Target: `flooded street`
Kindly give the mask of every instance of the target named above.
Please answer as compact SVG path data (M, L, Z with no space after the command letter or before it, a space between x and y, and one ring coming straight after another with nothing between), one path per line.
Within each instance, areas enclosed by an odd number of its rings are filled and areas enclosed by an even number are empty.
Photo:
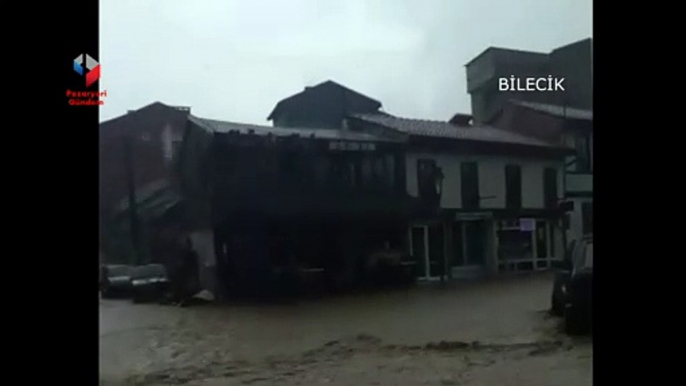
M343 385L486 385L500 383L511 385L591 385L591 344L589 340L573 341L557 333L557 320L547 317L552 279L551 275L535 275L477 284L452 285L448 288L421 286L411 289L302 302L290 305L238 305L186 308L152 305L134 305L127 301L100 301L100 369L102 385L161 385L174 384L197 385L301 385L320 384Z

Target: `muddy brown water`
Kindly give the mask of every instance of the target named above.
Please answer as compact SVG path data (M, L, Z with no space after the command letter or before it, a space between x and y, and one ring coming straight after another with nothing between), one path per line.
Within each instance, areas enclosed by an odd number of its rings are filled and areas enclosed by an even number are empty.
M530 361L531 371L540 373L541 383L556 373L566 373L570 383L553 384L587 385L590 381L590 345L574 345L557 333L556 321L547 316L552 280L551 275L534 275L476 284L452 285L448 287L422 286L408 289L306 301L295 304L269 305L229 305L186 308L152 305L134 305L126 301L100 301L100 368L102 384L250 384L303 384L320 383L343 384L353 379L365 384L403 384L392 380L405 371L410 385L412 379L430 384L477 384L483 379L497 380L497 374L488 371L519 361L517 367L525 369ZM512 371L521 373L522 382L538 382L513 367ZM431 369L448 374L441 378L432 378ZM488 363L488 366L468 366L472 363Z

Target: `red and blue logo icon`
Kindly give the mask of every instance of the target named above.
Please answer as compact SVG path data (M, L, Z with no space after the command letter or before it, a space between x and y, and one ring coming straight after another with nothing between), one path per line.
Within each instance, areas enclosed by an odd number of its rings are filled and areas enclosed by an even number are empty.
M100 70L101 66L97 61L87 54L82 54L74 59L74 69L79 75L83 76L85 72L86 83L86 87L90 86L97 81L100 77ZM84 71L84 67L89 71Z

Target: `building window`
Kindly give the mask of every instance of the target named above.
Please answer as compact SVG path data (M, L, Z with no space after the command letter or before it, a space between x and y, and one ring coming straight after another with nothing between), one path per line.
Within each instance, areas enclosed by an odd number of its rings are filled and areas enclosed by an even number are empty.
M521 171L521 167L518 165L507 165L505 170L506 184L506 205L507 209L516 210L521 209L522 205L522 194Z
M417 177L419 198L427 200L432 202L438 199L440 195L441 186L439 186L440 180L439 182L440 169L434 159L419 159L417 162Z
M461 165L461 188L462 208L469 210L474 210L479 208L480 204L479 182L478 173L478 164L475 162L463 162Z
M498 233L498 254L501 267L507 269L522 269L527 270L533 268L533 255L532 232L519 229L518 227L504 227Z
M362 182L362 164L359 158L349 154L338 154L331 156L331 162L330 160L332 184L339 187L354 188L360 187Z
M286 152L282 154L281 159L280 165L282 174L288 177L292 177L296 173L298 162L297 154L292 152Z
M172 141L172 159L176 159L179 156L181 148L182 141L178 140L174 140L176 141Z
M545 208L550 209L556 209L558 202L558 193L557 189L558 185L557 176L557 170L554 168L544 168L544 200Z
M584 202L581 207L582 213L582 232L584 235L588 234L592 234L593 230L593 202Z
M367 187L374 187L376 180L374 173L374 165L372 157L368 156L362 156L360 168L361 170L361 176L362 184Z
M590 139L590 135L581 135L576 138L576 171L579 172L586 173L591 172L591 160Z

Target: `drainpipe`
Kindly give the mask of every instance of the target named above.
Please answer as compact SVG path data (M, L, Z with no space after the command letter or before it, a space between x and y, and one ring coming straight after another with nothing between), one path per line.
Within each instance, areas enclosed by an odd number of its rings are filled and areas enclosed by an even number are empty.
M563 256L563 260L566 256L567 244L567 212L562 212L562 224L561 230L562 228ZM567 172L566 157L563 157L563 174L562 172L563 179L562 184L563 196L564 201L567 199L566 180Z

